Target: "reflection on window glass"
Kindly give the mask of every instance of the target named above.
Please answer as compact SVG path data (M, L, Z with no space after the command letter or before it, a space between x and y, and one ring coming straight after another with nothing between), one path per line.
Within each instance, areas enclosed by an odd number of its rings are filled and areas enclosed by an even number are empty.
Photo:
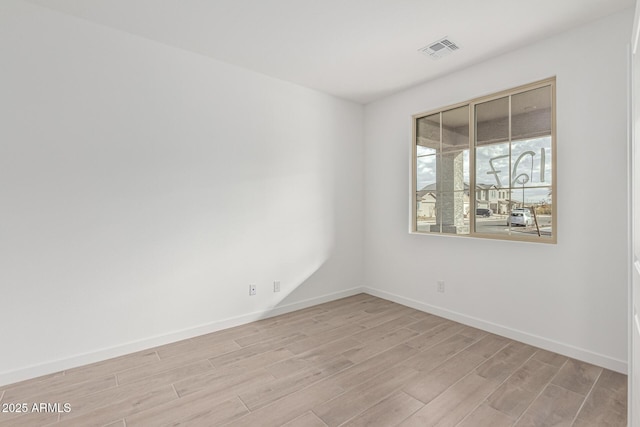
M432 155L436 154L437 150L432 148L425 147L420 145L416 145L416 153L418 157L423 156Z
M416 187L418 191L428 190L432 191L436 191L437 173L437 164L435 155L417 157L416 182Z
M469 106L464 106L458 108L442 112L442 151L444 152L468 150L469 146Z
M438 198L435 191L424 190L416 192L416 199L417 231L428 233L435 232L439 233L441 230L439 224L436 223L436 218L439 217L437 210L439 206L436 202Z
M476 160L476 183L483 185L494 185L498 188L509 188L509 143L501 143L496 144L486 145L477 147L475 152Z
M511 166L512 170L511 177L511 187L518 187L524 185L529 187L538 186L551 185L552 179L551 137L547 136L528 140L523 140L512 142L511 160Z
M552 104L551 97L551 86L543 87L515 94L511 98L511 140L524 139L530 139L538 136L551 135L552 119L552 115L551 108Z
M440 113L435 114L418 119L416 123L416 142L417 146L426 147L440 151Z
M415 189L416 193L415 208L416 231L431 233L469 234L469 196L468 192L470 175L469 142L469 105L465 106L448 110L416 119L416 142Z
M509 97L505 97L482 103L476 105L476 144L481 145L507 141L509 140Z
M521 189L513 189L511 193L511 201L512 205L509 217L507 223L512 233L534 235L547 238L551 236L553 232L553 222L552 187L547 187L529 188L525 187Z
M414 183L415 189L414 231L427 233L483 235L483 237L555 242L553 203L554 199L555 143L553 139L555 118L553 108L554 78L545 81L507 91L495 96L482 98L454 108L445 108L425 116L415 116Z

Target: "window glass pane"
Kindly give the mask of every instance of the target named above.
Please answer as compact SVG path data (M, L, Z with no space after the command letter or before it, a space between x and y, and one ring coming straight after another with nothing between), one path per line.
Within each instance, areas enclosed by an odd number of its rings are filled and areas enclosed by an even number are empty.
M463 158L463 184L464 184L461 190L465 190L468 191L470 180L470 168L469 149L467 149L462 152Z
M416 158L416 191L436 191L437 173L437 163L435 154L428 156L424 156Z
M432 155L436 154L437 150L432 148L424 147L420 145L416 145L416 154L418 157L421 156Z
M512 113L511 128L511 140L530 138L546 135L551 135L552 116L551 87L546 86L541 88L520 93L512 96L511 115Z
M493 198L486 202L482 203L476 208L475 227L476 233L485 234L500 234L505 236L509 234L509 230L506 223L508 216L508 201L503 197L504 193L499 194L500 198ZM509 194L507 190L505 194Z
M494 144L477 147L475 151L476 175L476 185L493 185L497 188L509 188L510 179L509 178L509 143Z
M511 193L511 212L507 221L512 234L529 235L538 236L538 229L541 237L549 238L552 234L553 229L552 212L552 191L551 187L528 188L522 189L513 189Z
M437 197L435 191L428 191L418 191L416 194L416 225L417 231L429 233L432 232L440 233L440 225L436 223L436 218L439 217L437 212L438 204L436 203Z
M435 114L417 119L416 128L416 145L419 146L429 148L433 150L440 151L440 113Z
M469 234L469 221L468 217L469 205L469 198L468 191L456 191L454 192L446 192L438 193L438 197L436 202L437 206L437 214L439 215L436 219L436 226L441 226L441 233L452 234Z
M481 145L507 141L509 140L509 97L505 97L478 104L475 107L476 124L475 141L476 145Z
M469 159L468 155L469 149L463 151L449 152L438 155L438 168L439 174L437 178L439 179L438 191L448 192L457 191L462 191L468 188L469 168Z
M456 108L449 107L427 116L415 118L415 215L416 231L430 233L461 234L478 234L486 237L525 240L547 239L547 243L555 241L553 211L554 189L553 126L555 118L553 108L554 83L551 79L541 87L530 89L517 88L498 98L484 98L484 102L473 101ZM469 139L472 132L475 139Z
M551 136L532 139L516 141L512 142L511 157L511 186L516 188L521 187L547 186L552 184L552 161Z
M442 152L453 151L460 151L469 148L469 106L465 106L442 112Z
M416 129L417 136L416 147L416 225L417 231L460 234L469 234L468 215L469 196L468 192L469 172L469 106L464 106L421 118L417 120ZM442 144L437 140L442 134Z

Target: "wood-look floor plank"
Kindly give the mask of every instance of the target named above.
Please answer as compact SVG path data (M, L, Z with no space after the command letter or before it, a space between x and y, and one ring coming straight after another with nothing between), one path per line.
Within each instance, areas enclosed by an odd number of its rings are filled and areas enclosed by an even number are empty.
M299 354L312 349L354 334L363 330L364 327L357 325L350 324L348 325L340 326L321 333L293 340L284 346L294 354Z
M627 425L627 377L625 375L608 370L604 370L586 400L578 415L574 425L593 426L608 426L612 427L617 426L623 427Z
M120 420L119 420L104 426L102 427L126 427L126 425L124 419Z
M310 386L295 393L290 394L268 405L256 410L245 416L226 425L237 427L246 426L246 427L265 426L280 426L294 420L309 411L314 407L342 393L343 389L325 381L319 381Z
M602 368L583 362L578 361L570 358L562 367L556 376L551 382L554 384L580 394L585 395L590 391L594 383L602 371Z
M420 333L426 332L438 326L451 323L451 321L441 317L429 314L427 314L420 320L407 327ZM413 318L414 316L409 315Z
M424 350L441 342L463 330L463 325L452 322L447 320L447 321L423 333L412 339L407 341L407 345L408 345L419 350Z
M490 358L503 348L510 343L509 339L492 334L487 335L469 347L467 350L481 355L486 358Z
M312 319L297 319L295 322L279 324L275 326L261 330L257 333L234 340L239 346L244 347L251 345L260 343L268 340L274 338L291 335L293 333L304 330L305 335L311 335L334 328L336 327L330 324Z
M212 365L208 360L204 359L197 360L189 355L185 357L176 357L165 359L139 367L126 370L116 373L118 384L123 385L143 380L148 377L158 378L164 375L170 376L173 372L174 381L180 378L181 375L192 374L203 374L213 369ZM174 382L170 379L169 382Z
M461 422L456 427L509 427L513 425L516 419L501 412L493 408L486 403L484 403L472 412Z
M41 389L49 387L57 381L58 377L64 376L64 371L59 371L53 373L18 382L1 386L0 389L0 402L2 402L4 397L5 391L10 389L21 390L19 389L25 390L23 389L31 390L38 387Z
M451 357L474 343L473 339L457 334L423 351L402 363L404 365L412 368L418 371L428 372L437 367Z
M511 375L487 400L489 405L493 408L512 417L517 418L524 412L555 375L559 368L546 364L535 359L529 359L525 364Z
M302 415L287 423L282 425L282 427L327 427L327 425L311 411L309 411Z
M208 374L184 379L175 382L173 385L178 395L182 397L195 393L205 391L223 393L231 393L238 394L264 386L270 383L274 380L273 376L264 370L248 371L244 369L231 367L231 368L218 369Z
M182 381L189 378L196 377L200 377L214 371L214 369L209 362L205 360L180 366L164 371L159 372L151 375L145 375L140 377L135 381L121 383L120 386L121 386L135 382L141 382L149 385L154 384L160 385L163 384L171 384L178 381Z
M403 385L402 390L424 403L428 403L469 373L487 359L478 354L465 351L462 351L447 360L436 369L426 372L421 372L409 380Z
M417 332L406 329L399 329L381 336L375 341L353 347L353 348L342 353L342 355L354 363L358 363L368 359L373 356L402 343L417 335Z
M320 380L336 373L344 370L353 365L352 362L340 355L317 365L295 373L289 376L282 377L269 382L265 387L256 387L255 389L239 394L239 396L248 408L252 411L268 404L287 395L300 390Z
M333 375L325 381L345 390L349 390L359 385L382 372L400 364L404 360L411 357L417 353L417 350L402 344L376 355L365 361L354 365L337 374Z
M242 368L248 370L253 370L262 368L281 361L286 360L294 356L290 351L284 348L279 348L274 350L270 350L265 352L236 361L226 366Z
M470 338L471 338L475 341L479 340L489 335L489 333L480 329L472 327L467 325L463 325L463 328L457 333Z
M71 405L71 412L61 414L61 420L68 418L90 413L100 408L106 407L115 403L131 401L144 400L158 396L165 397L177 398L175 391L171 384L163 378L156 381L149 381L139 382L111 388L98 392L86 395L78 396L69 402ZM165 393L168 389L172 393Z
M81 411L77 412L72 408L71 412L67 414L61 414L60 422L55 425L72 427L73 426L84 427L93 426L100 427L132 415L143 410L164 405L178 398L172 386L162 386L155 389L147 390L149 389L142 390L137 393L131 393L119 399L115 399L111 400L104 405L95 405L87 404L83 406Z
M218 368L235 364L245 359L256 356L271 350L275 350L284 347L290 344L295 344L308 338L307 336L299 332L294 332L287 335L267 340L266 341L238 349L209 359L213 364L214 366Z
M59 403L61 407L66 403L70 404L76 401L78 398L105 390L114 389L117 385L115 375L111 375L103 378L97 378L92 381L90 380L75 384L71 382L60 384L51 389L44 389L40 390L38 395L26 397L13 395L10 402L26 403L32 413L28 414L12 413L0 413L0 426L7 424L8 425L43 425L57 421L60 414L42 413L34 413L34 403L38 409L40 403ZM32 390L21 390L30 392Z
M376 315L374 314L367 313L363 311L354 311L340 314L335 316L329 313L322 317L314 318L315 319L331 325L335 327L340 326L347 324L359 324L359 322L374 316Z
M549 384L525 412L516 424L517 427L560 426L570 426L572 423L584 399L582 395L555 385Z
M76 382L71 379L62 377L56 383L42 388L24 387L6 390L4 400L6 402L18 403L23 402L33 403L34 402L63 401L78 396L87 395L117 386L116 376L112 374L106 376L89 379L80 382Z
M480 376L475 373L471 373L465 377L428 403L421 409L405 420L401 425L404 426L419 426L423 427L439 425L443 425L454 426L462 420L479 405L483 402L486 397L497 387L498 383Z
M425 312L414 309L410 314L410 316L418 320L422 320L426 318L435 315Z
M153 348L161 359L171 357L183 355L187 352L205 348L212 349L211 357L218 347L224 349L229 345L234 345L234 340L261 332L254 322L249 324L235 327L203 335L161 346Z
M481 376L485 378L500 382L504 380L522 365L536 352L536 348L517 342L511 342L484 363L477 368L476 372Z
M0 413L0 427L25 427L42 426L57 422L60 414L54 413L26 412L28 413ZM31 403L29 403L30 408Z
M327 313L314 317L320 320L329 321L334 318L338 319L343 318L344 314L348 316L357 313L363 313L368 315L360 318L369 318L374 317L381 311L386 310L394 305L393 303L379 299L352 299L341 305L334 305L332 302L324 304L327 308Z
M174 400L164 405L155 407L129 416L125 419L127 427L140 426L159 426L172 425L215 426L230 422L250 413L238 397L234 396L226 399L218 399L215 395L199 393L190 395L184 398Z
M338 319L343 320L342 316L350 316L356 313L365 313L367 318L375 315L367 312L363 311L372 305L371 301L364 300L356 300L346 301L342 304L337 304L333 305L332 302L326 305L332 307L323 314L314 315L313 318L320 321L329 321L332 319ZM341 326L345 322L340 322Z
M380 314L390 309L396 309L400 307L406 308L405 307L390 301L385 300L377 301L369 300L370 307L365 308L364 311L369 313L376 314Z
M338 426L368 409L382 400L397 390L410 378L416 374L416 370L402 366L396 366L380 374L325 403L314 408L313 410L329 427Z
M352 338L348 337L339 340L330 342L326 344L312 349L308 351L294 356L282 361L270 365L264 368L276 378L280 378L294 374L297 372L317 366L332 360L338 355L343 354L353 348L361 345L361 343Z
M192 360L198 358L205 359L218 356L242 348L233 339L215 340L209 337L209 339L197 339L197 338L186 340L160 347L155 349L160 360L168 359L178 357L192 357Z
M148 350L134 353L76 368L65 371L64 377L68 380L79 381L89 380L97 377L116 373L124 370L142 366L159 361L159 357L155 350Z
M567 357L562 355L545 350L539 348L534 355L533 358L547 364L554 366L558 368L562 367L568 359Z
M360 342L365 343L373 342L390 333L405 327L415 322L416 320L404 314L403 316L397 317L373 327L367 329L361 332L355 333L352 337Z
M405 393L400 391L395 393L353 418L342 426L347 427L385 427L397 425L405 419L424 406L424 404Z
M382 312L378 313L374 316L364 319L359 320L356 324L363 326L367 328L372 328L383 324L401 317L407 317L412 309L396 304L395 305Z

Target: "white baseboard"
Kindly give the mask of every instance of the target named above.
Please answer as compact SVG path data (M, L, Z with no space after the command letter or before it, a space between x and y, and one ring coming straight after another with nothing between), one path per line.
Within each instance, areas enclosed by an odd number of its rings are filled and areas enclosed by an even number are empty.
M0 386L34 378L54 373L147 349L245 324L255 321L287 313L364 292L363 288L357 287L346 290L275 307L230 318L220 320L190 328L119 345L37 365L27 367L12 371L0 372Z
M627 362L594 352L514 329L460 313L452 311L377 289L365 287L361 290L368 294L407 306L415 309L436 315L518 341L579 360L612 370L620 373L627 374L628 366Z

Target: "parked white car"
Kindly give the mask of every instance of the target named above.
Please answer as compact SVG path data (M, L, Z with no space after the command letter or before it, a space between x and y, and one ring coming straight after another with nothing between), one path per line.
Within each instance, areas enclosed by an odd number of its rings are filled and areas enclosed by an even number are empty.
M534 220L531 213L529 209L520 208L516 208L512 210L512 211L508 219L507 225L514 226L529 226L534 224Z

